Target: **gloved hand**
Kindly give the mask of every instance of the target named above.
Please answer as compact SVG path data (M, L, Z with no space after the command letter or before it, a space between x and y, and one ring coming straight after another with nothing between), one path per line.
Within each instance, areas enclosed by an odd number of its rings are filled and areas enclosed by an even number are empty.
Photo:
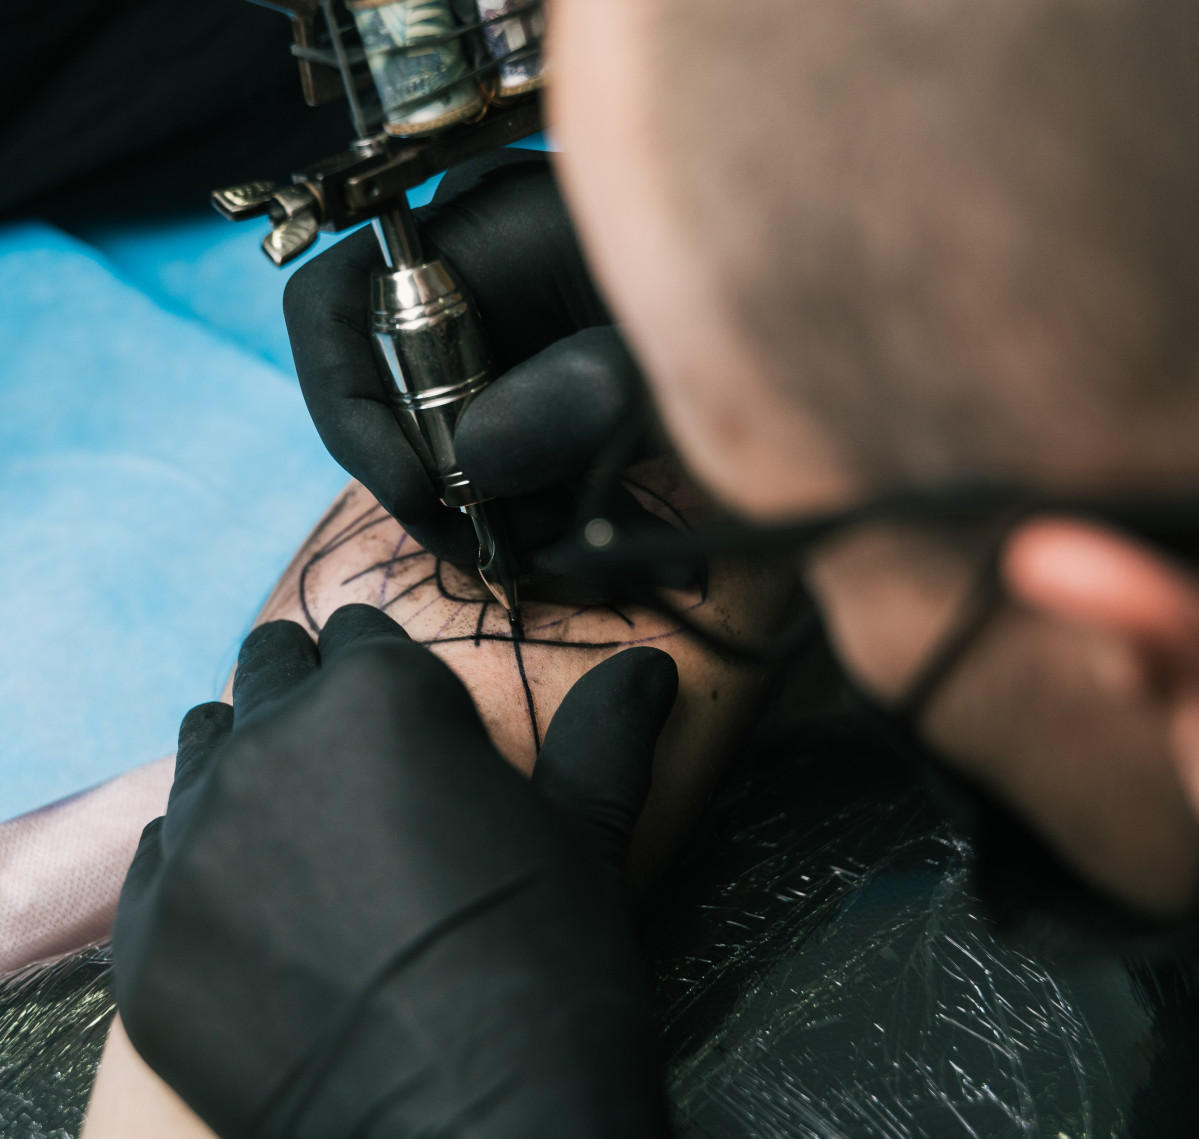
M513 545L518 553L560 536L573 517L574 498L561 490L586 471L611 437L639 418L643 391L638 370L593 284L545 155L509 148L448 172L429 207L416 212L427 257L442 256L459 274L474 297L494 359L496 379L463 413L454 440L464 474L484 493L505 498ZM348 237L293 274L283 301L298 377L310 412L327 449L427 550L461 565L473 564L478 548L468 520L441 505L430 481L396 421L369 336L369 277L383 262L373 233L368 229Z
M491 745L467 692L449 669L378 610L357 604L336 611L315 646L297 624L275 621L251 632L240 653L232 708L216 702L194 708L181 725L176 775L166 815L147 826L124 887L114 933L116 999L129 1037L145 1060L224 1139L440 1136L518 1138L667 1135L642 975L624 899L623 868L628 836L645 796L656 738L674 702L678 678L671 657L654 649L629 649L593 669L574 686L552 721L530 785Z

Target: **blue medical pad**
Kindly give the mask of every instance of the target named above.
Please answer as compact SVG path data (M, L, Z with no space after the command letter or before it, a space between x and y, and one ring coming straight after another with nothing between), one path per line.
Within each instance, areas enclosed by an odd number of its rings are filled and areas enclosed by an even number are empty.
M0 227L0 535L5 556L0 563L0 619L6 651L0 669L0 818L12 816L173 750L178 721L189 706L218 696L253 617L290 557L346 478L318 441L293 378L211 325L170 312L122 279L96 250L43 224Z

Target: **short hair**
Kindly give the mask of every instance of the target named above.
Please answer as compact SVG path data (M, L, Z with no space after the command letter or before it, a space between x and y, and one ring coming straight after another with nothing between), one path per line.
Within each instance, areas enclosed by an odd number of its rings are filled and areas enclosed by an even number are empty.
M1194 0L654 0L649 48L654 93L650 123L673 205L689 238L700 244L735 325L769 371L824 423L851 461L877 482L917 482L1042 470L1054 477L1198 471L1196 373L1199 321L1199 9Z

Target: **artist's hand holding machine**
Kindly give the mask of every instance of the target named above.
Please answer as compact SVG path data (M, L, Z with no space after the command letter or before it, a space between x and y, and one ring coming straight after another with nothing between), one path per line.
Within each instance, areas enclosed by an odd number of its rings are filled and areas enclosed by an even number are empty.
M548 162L537 152L507 150L448 172L431 206L416 213L424 250L450 265L472 294L493 362L494 379L462 411L453 435L457 460L469 483L490 498L488 508L504 523L526 589L544 567L551 541L565 536L579 507L578 482L637 419L641 409L641 386L636 367L592 283ZM429 550L465 566L473 559L477 541L465 518L443 506L430 478L393 414L387 374L377 366L365 297L383 262L372 232L355 233L298 271L290 282L284 304L299 377L312 417L330 451Z

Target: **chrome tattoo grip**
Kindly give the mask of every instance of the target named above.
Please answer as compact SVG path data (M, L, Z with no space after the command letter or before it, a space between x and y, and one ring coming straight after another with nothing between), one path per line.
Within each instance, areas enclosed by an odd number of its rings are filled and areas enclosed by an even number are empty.
M459 418L473 397L487 385L491 377L490 356L474 304L444 261L436 260L407 268L380 269L373 272L371 286L371 328L376 349L391 380L394 409L405 435L431 477L445 505L459 508L478 504L482 499L458 467L453 438Z
M521 639L515 566L504 528L489 513L484 497L473 487L458 465L453 435L465 407L491 380L491 360L480 320L468 293L445 262L436 260L396 267L398 250L395 240L383 244L393 265L373 271L371 282L371 326L374 345L389 378L394 411L410 445L430 476L443 503L469 515L479 541L479 573L486 586L506 610L514 638Z

